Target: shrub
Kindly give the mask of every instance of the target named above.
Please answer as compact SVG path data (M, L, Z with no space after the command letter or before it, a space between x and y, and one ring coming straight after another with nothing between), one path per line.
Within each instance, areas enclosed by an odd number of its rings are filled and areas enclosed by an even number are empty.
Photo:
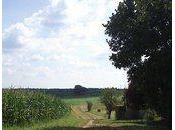
M47 120L51 119L60 118L66 114L70 111L70 108L63 102L59 99L42 93L23 90L7 89L8 90L3 90L2 99L2 114L3 112L2 118L3 124L8 125L24 125L24 124L33 122L38 121Z
M155 120L157 115L155 111L150 109L148 109L145 111L144 118L146 120L146 124L147 122L148 124L154 121Z
M91 111L93 104L93 103L89 101L85 102L87 103L87 110L90 111Z

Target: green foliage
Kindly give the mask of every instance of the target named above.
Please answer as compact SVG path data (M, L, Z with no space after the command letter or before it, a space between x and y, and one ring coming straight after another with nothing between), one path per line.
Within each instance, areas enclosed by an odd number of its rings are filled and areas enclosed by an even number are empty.
M105 106L107 111L108 117L108 119L110 119L111 113L115 108L115 107L121 103L120 99L123 99L120 97L118 97L122 95L117 95L117 89L113 88L106 88L101 91L101 97L100 95L101 104L102 102Z
M133 92L131 102L129 103L138 108L143 105L144 105L156 110L162 117L168 119L171 123L172 109L172 1L154 0L125 0L120 3L117 10L112 15L106 25L103 26L106 27L105 35L106 34L110 37L107 41L112 51L112 55L110 56L110 60L112 60L112 64L117 68L125 68L127 71L129 81L132 85Z
M125 119L125 106L119 106L116 108L115 117L117 120L121 119Z
M144 107L145 103L144 98L145 98L143 92L137 90L137 87L136 89L132 83L130 83L127 90L125 92L125 98L127 107L132 109L139 110L144 108L145 106Z
M150 109L148 109L145 111L144 118L145 119L147 123L151 123L152 122L156 119L157 115L155 111Z
M87 105L87 108L88 112L91 111L93 104L91 101L86 101Z
M90 113L84 111L84 107L81 107L85 105L85 104L81 104L77 105L77 104L72 106L72 110L70 114L65 116L60 119L48 120L40 122L33 123L29 125L21 126L14 126L8 127L3 125L3 130L82 130L86 129L93 130L117 130L143 130L170 130L168 129L157 125L153 127L151 127L146 124L141 120L114 120L113 116L111 120L106 119L105 116L105 110L104 105L103 105L97 100L98 102L93 103L93 107ZM93 120L93 127L87 128L81 128L89 122L89 120ZM96 111L97 109L98 108L102 110L100 113ZM85 101L83 102L86 103L87 100L85 98L81 99ZM79 100L77 97L76 99L73 100L75 101L77 99L77 103ZM104 126L109 126L107 127L102 127Z
M100 98L101 102L102 103L106 106L107 110L112 110L113 106L115 102L116 96L116 89L114 88L106 88L102 90Z
M49 119L53 119L60 118L65 115L70 111L70 108L63 102L59 99L51 96L46 95L42 93L25 91L12 89L5 89L7 90L3 90L2 101L2 110L3 116L2 114L3 124L6 125L22 125L27 124L33 122Z

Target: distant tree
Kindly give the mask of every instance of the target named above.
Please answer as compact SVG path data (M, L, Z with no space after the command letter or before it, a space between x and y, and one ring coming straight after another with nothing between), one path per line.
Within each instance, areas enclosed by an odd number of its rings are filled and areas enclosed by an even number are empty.
M125 0L119 3L118 9L113 13L108 22L104 26L106 29L105 33L110 37L107 41L111 50L112 50L112 54L109 59L112 60L112 64L117 68L123 68L127 70L128 80L132 83L132 87L129 87L129 91L133 93L127 96L131 95L136 98L137 102L136 103L134 99L129 101L136 105L134 106L143 105L139 100L139 94L144 95L144 102L148 107L156 110L162 117L166 119L171 120L172 110L172 1L170 0L131 0Z
M74 92L75 96L79 96L87 94L88 89L80 85L75 85L74 90Z
M87 108L88 112L91 111L93 104L91 101L86 101L87 105Z
M111 117L111 113L114 109L114 107L116 103L116 96L117 92L115 88L104 88L106 89L102 89L100 99L102 104L103 103L105 106L107 111L108 117L109 120Z

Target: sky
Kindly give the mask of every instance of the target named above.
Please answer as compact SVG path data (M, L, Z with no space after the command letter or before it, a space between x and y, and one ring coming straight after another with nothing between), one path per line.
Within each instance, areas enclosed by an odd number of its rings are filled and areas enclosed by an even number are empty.
M2 49L3 56L2 75L3 87L9 87L14 84L17 87L46 88L73 88L77 83L85 87L92 88L116 87L121 88L127 87L127 73L122 69L117 69L114 67L109 59L111 52L106 41L107 36L104 34L105 28L101 25L106 23L118 5L119 0L45 0L3 0L3 15L2 26L3 30Z

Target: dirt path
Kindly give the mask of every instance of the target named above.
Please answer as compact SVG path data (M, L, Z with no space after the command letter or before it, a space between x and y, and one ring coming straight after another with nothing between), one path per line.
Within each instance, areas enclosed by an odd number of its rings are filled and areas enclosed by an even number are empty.
M89 121L85 126L84 124L83 128L86 128L94 126L93 124L94 120L89 120Z
M85 106L81 105L82 106L73 106L71 107L73 112L75 113L76 117L84 120L87 120L87 123L83 126L80 127L86 128L96 126L98 126L98 124L94 124L95 119L96 120L103 119L104 117L96 115L86 111L86 110Z

